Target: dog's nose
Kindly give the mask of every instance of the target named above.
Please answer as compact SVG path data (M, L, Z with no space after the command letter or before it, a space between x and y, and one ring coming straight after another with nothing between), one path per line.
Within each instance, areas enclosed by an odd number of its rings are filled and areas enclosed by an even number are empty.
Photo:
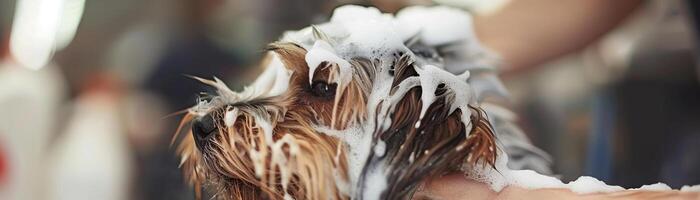
M201 143L202 142L207 140L209 136L216 132L217 128L214 120L210 115L206 115L196 119L193 123L192 128L192 132L194 137L196 141Z

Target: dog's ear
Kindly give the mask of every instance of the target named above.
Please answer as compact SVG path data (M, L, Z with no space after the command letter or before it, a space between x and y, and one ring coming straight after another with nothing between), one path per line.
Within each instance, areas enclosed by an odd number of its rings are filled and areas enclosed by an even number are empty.
M305 56L307 52L307 50L297 44L288 42L283 42L279 43L272 43L267 46L266 50L274 53L279 56L279 58L286 68L295 72L299 74L308 74L309 68L305 60Z

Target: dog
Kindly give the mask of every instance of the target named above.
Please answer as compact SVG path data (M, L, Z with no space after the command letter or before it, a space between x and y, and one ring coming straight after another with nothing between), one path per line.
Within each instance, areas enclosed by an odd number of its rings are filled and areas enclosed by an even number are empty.
M189 131L181 139L178 149L184 174L196 190L196 197L201 199L202 187L219 199L410 199L424 179L452 173L463 173L473 167L491 167L499 155L492 115L487 114L482 103L487 95L504 96L503 88L495 75L493 56L480 47L471 29L471 18L461 10L443 7L408 7L395 16L381 13L377 9L358 6L343 6L335 10L330 22L286 33L280 41L270 44L263 62L264 72L251 84L240 92L233 92L219 79L196 79L216 89L215 94L202 94L196 105L188 109L177 132Z

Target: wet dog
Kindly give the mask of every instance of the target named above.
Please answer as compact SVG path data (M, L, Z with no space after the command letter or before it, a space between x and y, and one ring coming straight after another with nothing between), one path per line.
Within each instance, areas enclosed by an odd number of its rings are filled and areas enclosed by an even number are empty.
M492 166L498 155L492 124L480 105L481 97L490 89L477 88L493 70L482 61L486 55L478 46L470 30L470 18L460 11L444 8L414 8L394 16L379 13L376 9L346 5L336 10L330 22L286 34L281 41L269 45L264 63L265 70L255 82L240 92L233 92L220 80L197 79L215 88L217 93L201 96L198 104L190 108L180 127L190 132L180 139L179 152L182 161L181 166L189 181L196 189L205 188L219 199L410 199L422 181L428 178L462 171L476 165ZM430 19L453 20L453 24L426 20Z

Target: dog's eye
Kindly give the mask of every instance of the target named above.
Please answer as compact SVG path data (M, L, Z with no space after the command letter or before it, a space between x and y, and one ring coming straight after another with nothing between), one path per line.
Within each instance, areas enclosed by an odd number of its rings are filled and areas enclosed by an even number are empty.
M213 99L213 95L210 94L205 92L200 92L197 97L197 102L203 102L201 101L207 102L211 101Z
M312 83L311 88L312 92L315 96L322 97L331 97L335 95L336 91L337 84L335 83L331 83L331 84L321 81L316 81Z

